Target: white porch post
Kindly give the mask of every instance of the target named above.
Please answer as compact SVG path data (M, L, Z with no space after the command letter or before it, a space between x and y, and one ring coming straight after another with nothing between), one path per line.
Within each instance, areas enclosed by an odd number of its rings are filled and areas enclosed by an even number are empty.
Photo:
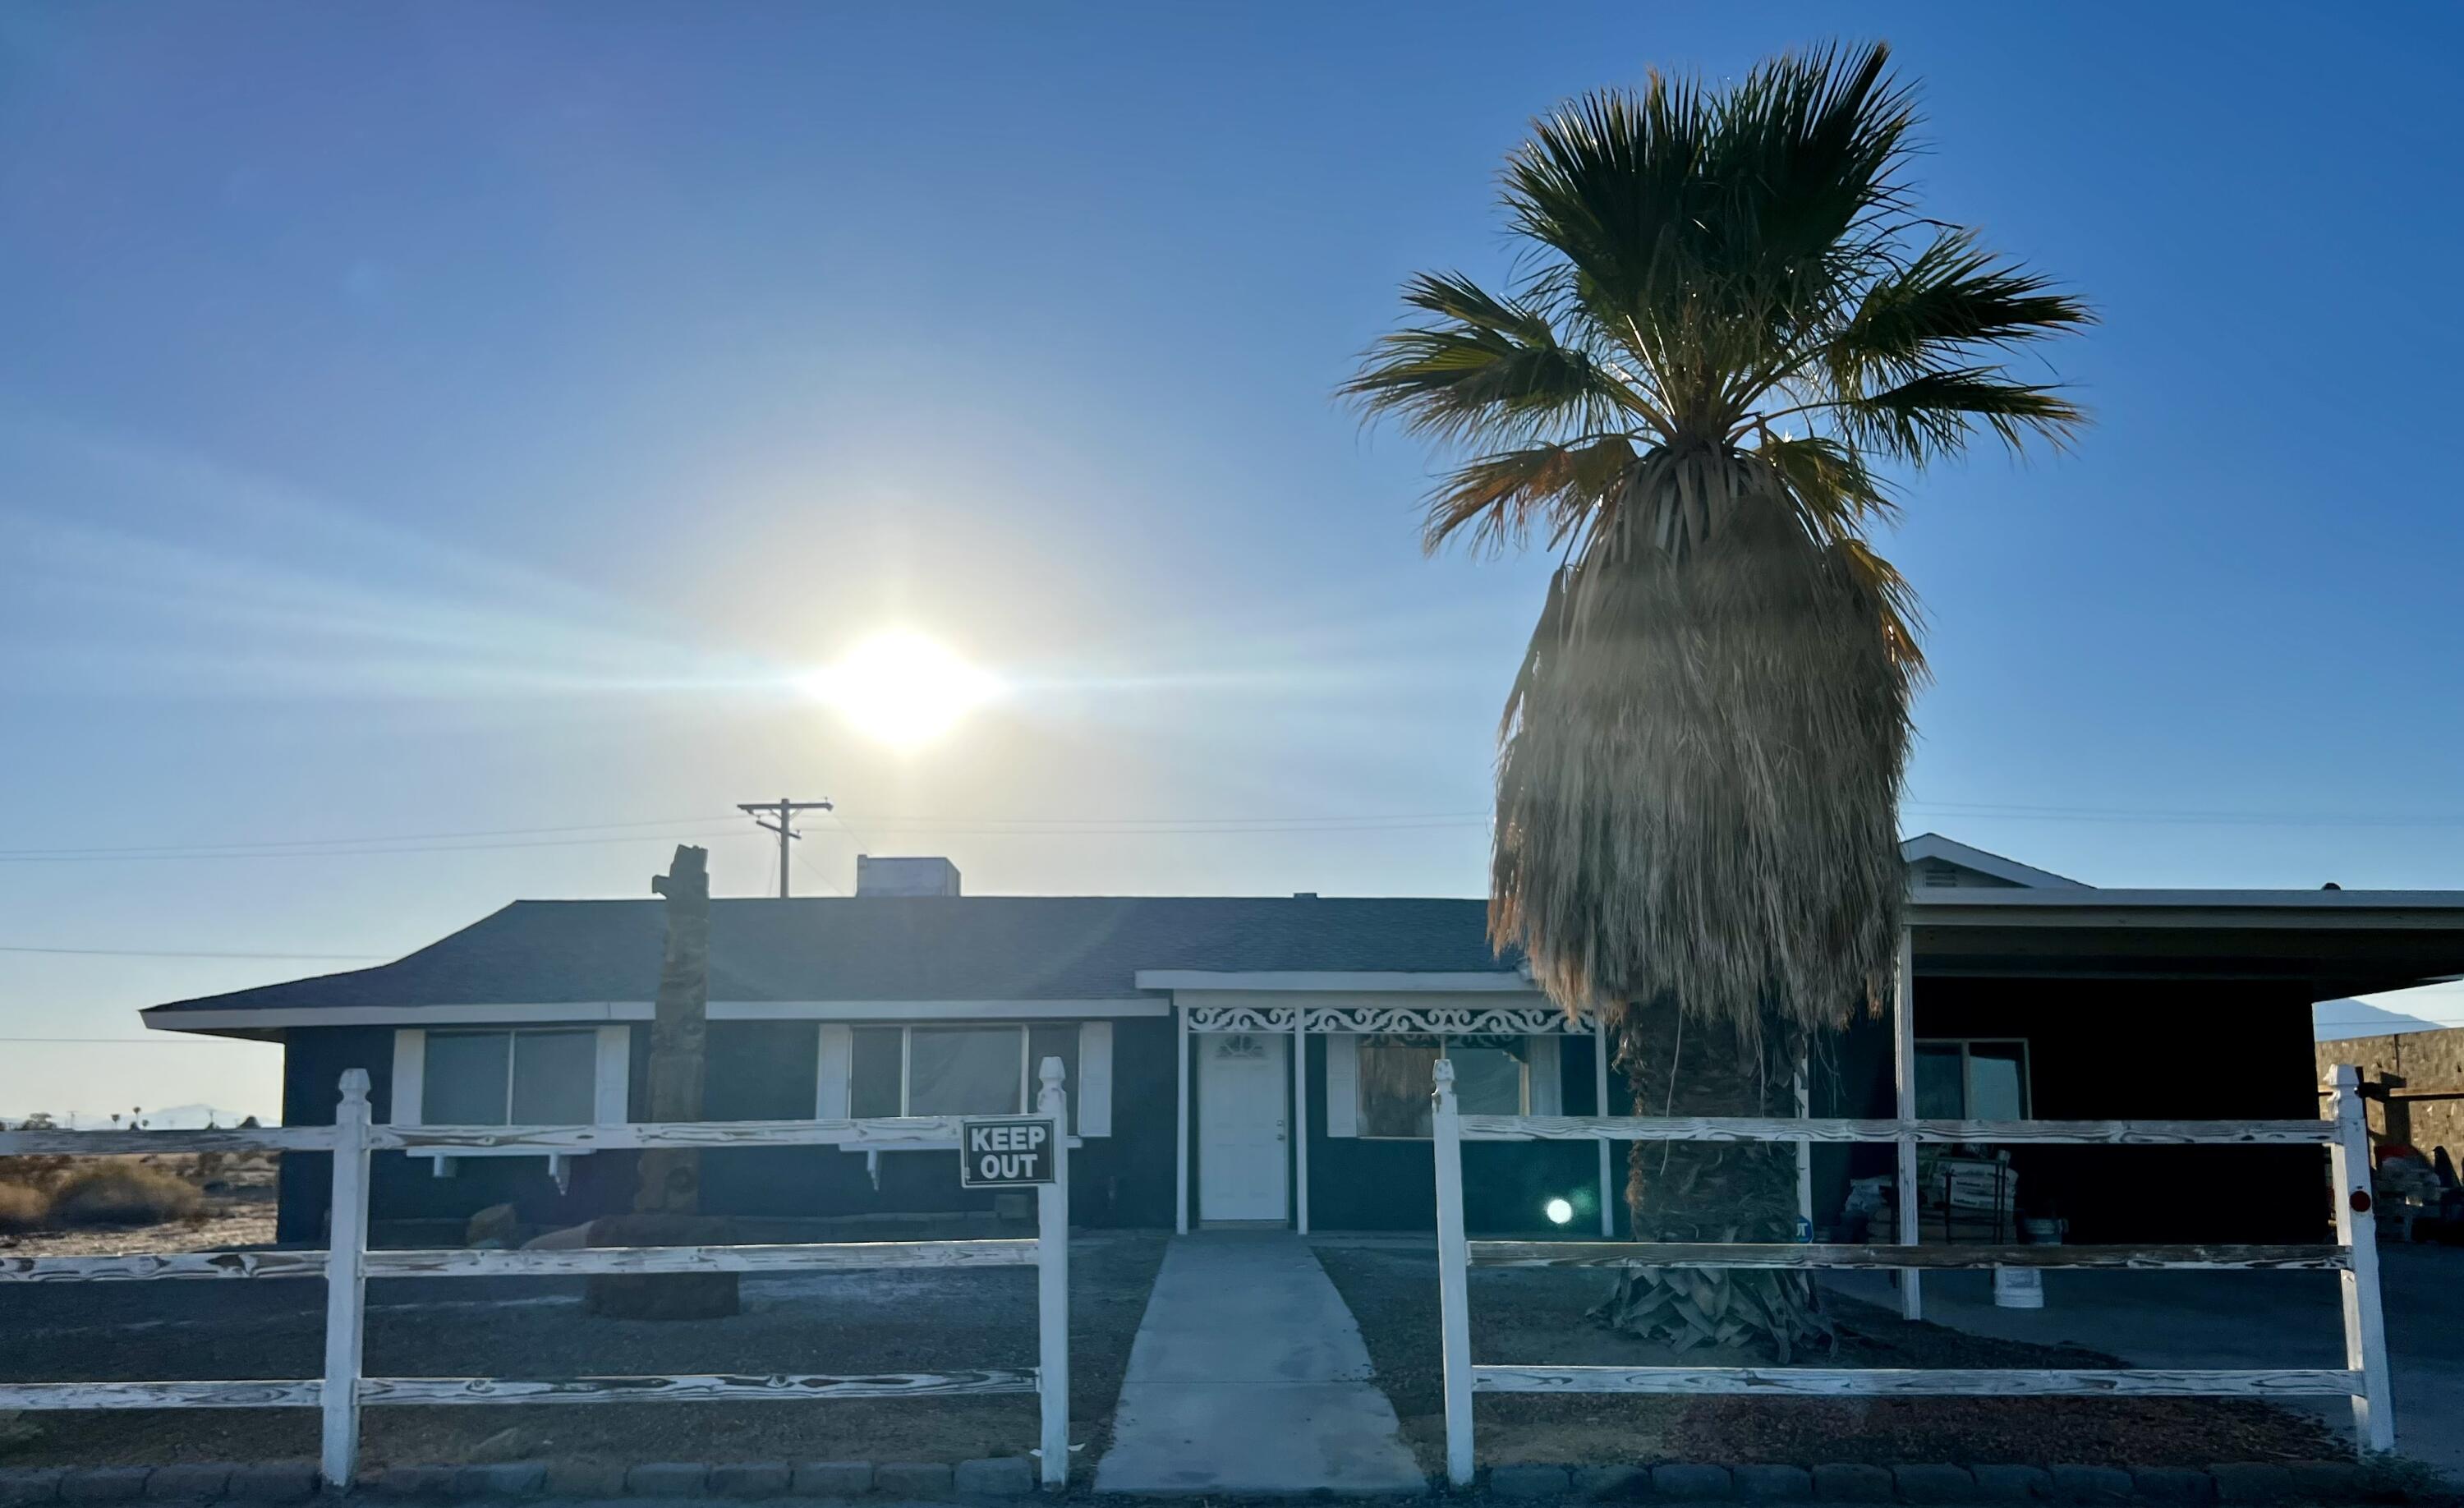
M1176 998L1175 1009L1177 1026L1177 1092L1176 1184L1177 1193L1176 1234L1188 1234L1190 1227L1189 1162L1191 1102L1191 1038L1187 1007Z
M1612 1142L1604 1138L1597 1142L1599 1235L1605 1239L1615 1235L1615 1216L1613 1199ZM1593 1022L1595 1049L1595 1116L1610 1116L1609 1094L1609 1041L1605 1027L1604 1016L1595 1014Z
M1894 1076L1897 1118L1903 1121L1915 1119L1915 1043L1913 1020L1913 929L1903 927L1897 959L1892 1017ZM1916 1145L1912 1137L1903 1134L1896 1139L1896 1236L1899 1244L1914 1245L1920 1242ZM1923 1318L1921 1274L1912 1268L1900 1271L1902 1317L1914 1322Z
M335 1122L336 1139L332 1154L323 1376L319 1393L321 1416L320 1475L329 1491L343 1492L353 1486L360 1432L359 1387L362 1373L365 1279L363 1261L368 1217L369 1075L356 1066L342 1073Z
M1797 1195L1800 1234L1810 1241L1814 1205L1810 1140L1800 1139L1794 1143L1797 1166ZM1810 1119L1810 1056L1802 1059L1793 1075L1794 1108L1798 1119Z
M1306 1097L1306 1010L1294 1007L1291 1042L1292 1063L1292 1115L1295 1177L1295 1221L1297 1234L1306 1235L1309 1230L1309 1144L1308 1139L1309 1120Z
M1455 1487L1469 1486L1475 1468L1467 1305L1467 1258L1462 1173L1460 1119L1451 1060L1441 1058L1435 1063L1432 1121L1441 1311L1441 1388L1447 1479Z

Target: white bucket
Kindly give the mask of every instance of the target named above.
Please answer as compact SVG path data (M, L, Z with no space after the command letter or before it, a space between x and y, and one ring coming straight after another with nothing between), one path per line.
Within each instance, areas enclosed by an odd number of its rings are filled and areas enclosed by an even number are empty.
M2041 1270L2035 1268L2006 1268L1994 1269L1993 1300L1996 1307L2019 1309L2038 1309L2044 1306Z

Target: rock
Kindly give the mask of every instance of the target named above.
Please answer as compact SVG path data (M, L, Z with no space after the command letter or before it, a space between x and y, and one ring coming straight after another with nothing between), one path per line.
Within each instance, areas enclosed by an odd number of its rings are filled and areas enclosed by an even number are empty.
M1895 1499L1896 1491L1891 1473L1887 1468L1857 1463L1824 1463L1813 1468L1815 1497L1825 1502L1888 1502Z
M688 1497L700 1496L705 1489L707 1467L701 1463L653 1463L633 1466L627 1475L627 1489L631 1496L661 1497Z
M1733 1467L1731 1475L1739 1496L1750 1502L1795 1502L1808 1500L1812 1497L1813 1475L1805 1469L1788 1465L1755 1464Z
M465 1243L467 1247L505 1249L520 1246L522 1226L516 1207L508 1202L485 1207L472 1215L466 1225Z
M859 1496L871 1488L874 1475L871 1463L863 1461L800 1463L793 1469L792 1491L798 1497L839 1497Z
M1731 1475L1727 1467L1717 1465L1683 1463L1671 1463L1653 1467L1651 1476L1654 1497L1663 1500L1695 1501L1726 1499L1731 1491Z
M1957 1504L1973 1500L1976 1481L1968 1470L1953 1465L1917 1464L1895 1467L1893 1474L1900 1495L1909 1503L1929 1504Z
M517 1425L494 1432L475 1443L464 1454L469 1462L474 1464L491 1464L536 1459L543 1455L547 1442L536 1429Z
M1037 1474L1033 1462L1023 1456L963 1460L953 1469L954 1491L962 1497L1007 1497L1027 1496L1035 1490Z
M224 1497L232 1469L231 1465L219 1463L169 1464L156 1468L146 1482L145 1496L149 1498L192 1501L208 1501Z
M1533 1464L1507 1464L1491 1468L1487 1481L1490 1495L1501 1497L1529 1498L1552 1498L1564 1497L1571 1491L1571 1474L1563 1467Z
M895 1497L928 1500L945 1498L951 1495L953 1475L949 1465L935 1463L881 1463L874 1472L875 1491Z
M2053 1489L2052 1474L2041 1468L2024 1465L1980 1465L1969 1469L1975 1481L1979 1499L1991 1502L2033 1502L2050 1498Z
M740 1311L737 1273L712 1273L593 1275L585 1281L585 1312L605 1317L646 1320L697 1320L732 1317ZM724 1217L655 1213L637 1213L603 1217L590 1223L586 1242L589 1247L632 1246L708 1246L736 1244L735 1224Z
M784 1463L716 1463L709 1469L707 1491L715 1496L738 1498L759 1498L782 1496L788 1492L792 1479L792 1469Z
M2079 1465L2057 1465L2052 1470L2055 1497L2068 1502L2094 1503L2126 1503L2132 1496L2134 1485L2130 1473L2117 1468Z

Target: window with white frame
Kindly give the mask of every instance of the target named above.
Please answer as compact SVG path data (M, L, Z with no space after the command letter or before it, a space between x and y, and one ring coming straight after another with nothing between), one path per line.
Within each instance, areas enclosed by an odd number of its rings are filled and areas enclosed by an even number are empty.
M1040 1089L1034 1074L1048 1056L1062 1059L1065 1087L1071 1089L1068 1130L1079 1128L1081 1028L1078 1023L989 1023L957 1025L856 1025L847 1033L846 1113L855 1118L922 1116L982 1116L1024 1113L1032 1108Z
M1425 1139L1432 1135L1431 1105L1435 1063L1442 1058L1453 1064L1458 1106L1463 1114L1530 1114L1534 1042L1552 1039L1516 1036L1469 1038L1371 1036L1358 1038L1356 1135L1367 1138Z
M571 1029L432 1031L426 1033L419 1123L433 1126L592 1125L598 1098L598 1032L592 1027Z
M2023 1039L1920 1039L1916 1044L1915 1078L1916 1115L1921 1119L1981 1120L2021 1120L2032 1115L2027 1042Z

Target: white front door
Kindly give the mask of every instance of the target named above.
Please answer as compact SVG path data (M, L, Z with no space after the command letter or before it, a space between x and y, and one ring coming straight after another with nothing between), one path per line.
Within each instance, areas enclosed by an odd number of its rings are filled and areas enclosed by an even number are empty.
M1194 1038L1199 1059L1199 1217L1201 1221L1286 1221L1287 1217L1287 1095L1289 1080L1288 1038L1273 1034L1205 1034Z

